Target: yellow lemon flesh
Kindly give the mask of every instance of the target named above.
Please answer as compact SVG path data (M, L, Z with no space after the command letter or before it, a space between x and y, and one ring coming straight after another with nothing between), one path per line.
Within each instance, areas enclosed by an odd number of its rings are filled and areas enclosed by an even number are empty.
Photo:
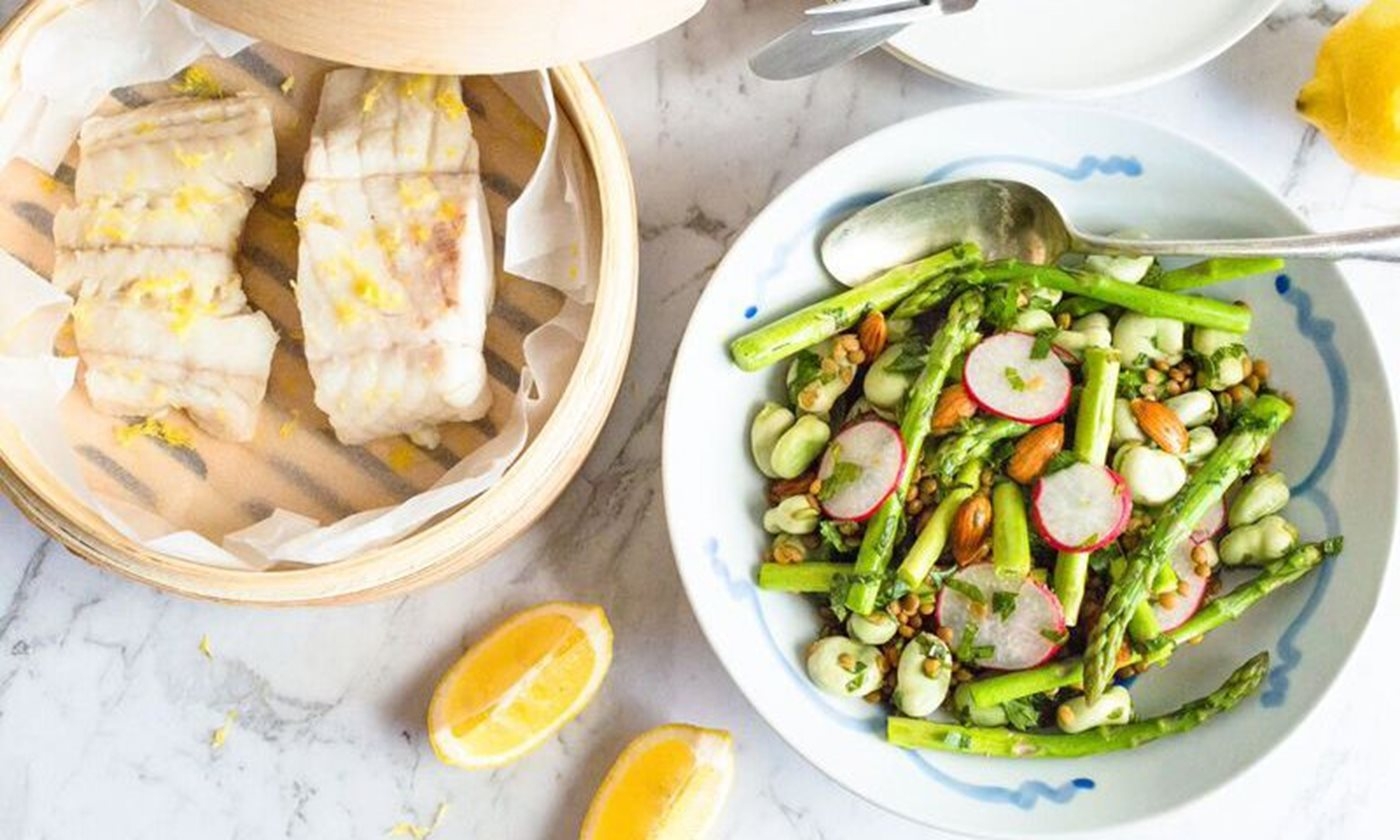
M1400 0L1374 0L1343 18L1325 38L1317 59L1315 75L1300 91L1296 105L1302 116L1326 135L1342 157L1363 172L1400 179Z
M590 806L581 831L581 840L691 840L702 837L717 817L732 784L734 769L733 742L728 732L677 724L662 726L644 733L626 747L607 775Z
M611 663L613 634L601 607L566 603L545 603L512 616L466 652L442 678L432 697L428 712L429 740L436 754L445 763L471 769L497 767L516 759L534 749L580 713L596 693Z

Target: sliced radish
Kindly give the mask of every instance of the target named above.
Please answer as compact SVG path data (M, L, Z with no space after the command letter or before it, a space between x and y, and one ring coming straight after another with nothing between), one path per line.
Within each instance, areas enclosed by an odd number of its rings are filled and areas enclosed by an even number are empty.
M820 504L827 516L835 519L860 521L872 516L897 485L905 462L906 453L899 430L888 422L869 418L850 425L835 436L826 450L816 475L823 483L822 492L818 494Z
M963 383L973 401L988 412L1005 418L1033 424L1049 422L1065 412L1070 397L1072 384L1070 371L1057 355L1049 352L1041 359L1031 358L1036 337L1023 333L1010 332L994 335L977 344L967 355L964 366Z
M1090 552L1102 548L1118 537L1127 528L1132 508L1131 493L1124 478L1107 467L1079 462L1039 478L1032 493L1032 515L1036 529L1046 542L1059 551Z
M1215 537L1224 529L1227 519L1227 510L1225 502L1222 498L1216 505L1212 506L1202 518L1188 541L1193 545Z
M1193 539L1181 544L1171 557L1172 567L1180 581L1186 584L1185 594L1178 593L1172 600L1172 606L1167 608L1154 598L1152 607L1160 628L1164 632L1175 629L1185 622L1199 610L1204 600L1209 581L1209 575L1197 575L1191 556L1193 548L1199 543Z
M1058 600L1048 588L1031 578L1006 577L998 573L992 563L980 563L965 567L945 581L939 595L935 617L939 626L949 628L953 633L950 647L956 655L961 652L979 666L1004 670L1029 668L1049 660L1060 648L1065 637L1064 613Z

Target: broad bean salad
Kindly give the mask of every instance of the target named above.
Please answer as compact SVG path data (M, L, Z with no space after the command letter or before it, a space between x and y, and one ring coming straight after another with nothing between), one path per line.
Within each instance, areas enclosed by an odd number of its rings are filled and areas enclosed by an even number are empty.
M824 625L806 653L806 671L817 688L839 697L860 698L888 709L887 738L896 745L999 757L1076 757L1132 747L1194 728L1256 692L1268 670L1267 652L1247 660L1216 690L1165 715L1139 720L1123 678L1157 666L1341 551L1341 537L1305 543L1287 516L1289 483L1270 466L1271 441L1295 407L1273 386L1268 363L1248 351L1249 308L1190 293L1194 288L1280 269L1279 260L1211 260L1168 271L1151 258L1091 256L1061 266L985 260L968 242L902 266L739 337L729 348L737 366L753 372L785 361L784 400L759 406L749 433L753 463L769 482L762 526L772 537L757 575L762 589L811 595Z

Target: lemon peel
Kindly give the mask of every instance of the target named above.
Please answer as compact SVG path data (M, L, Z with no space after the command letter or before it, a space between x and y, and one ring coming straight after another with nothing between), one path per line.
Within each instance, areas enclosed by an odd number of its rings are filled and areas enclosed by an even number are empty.
M211 749L218 750L224 746L230 732L240 716L238 710L232 709L225 713L224 723L211 733L210 743Z
M1340 155L1359 170L1384 177L1400 178L1400 47L1400 0L1374 0L1345 16L1326 36L1317 57L1315 75L1299 92L1296 105L1301 117L1319 129L1330 141Z
M449 808L448 803L444 802L438 805L431 822L427 825L419 825L409 821L402 821L393 826L386 834L391 837L402 836L410 837L414 840L424 840L439 828Z

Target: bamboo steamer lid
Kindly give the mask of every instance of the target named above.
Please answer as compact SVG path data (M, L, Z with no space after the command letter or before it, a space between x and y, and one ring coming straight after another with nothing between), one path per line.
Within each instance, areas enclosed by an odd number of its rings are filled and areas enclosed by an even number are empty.
M215 22L306 54L354 65L409 72L465 74L487 74L541 68L590 59L644 41L680 24L699 10L705 0L374 0L176 0Z

